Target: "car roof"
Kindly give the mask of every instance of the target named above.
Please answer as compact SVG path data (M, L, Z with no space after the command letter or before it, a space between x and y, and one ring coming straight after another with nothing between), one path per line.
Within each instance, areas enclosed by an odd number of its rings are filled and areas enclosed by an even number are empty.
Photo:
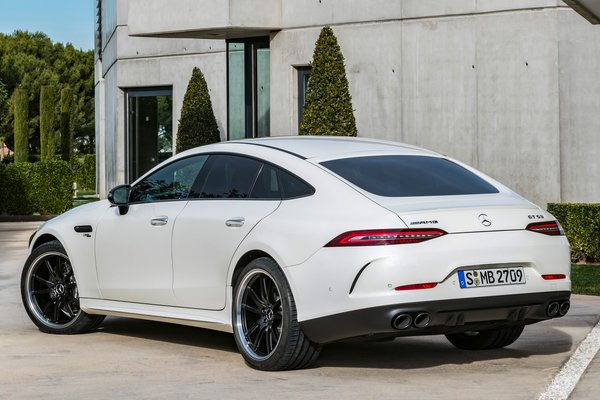
M272 137L252 139L236 140L227 143L243 143L267 147L277 149L295 155L304 159L323 158L343 158L358 153L370 153L381 152L397 154L416 155L439 155L439 154L422 148L397 142L387 141L367 138L349 137L321 136L280 136L278 137Z

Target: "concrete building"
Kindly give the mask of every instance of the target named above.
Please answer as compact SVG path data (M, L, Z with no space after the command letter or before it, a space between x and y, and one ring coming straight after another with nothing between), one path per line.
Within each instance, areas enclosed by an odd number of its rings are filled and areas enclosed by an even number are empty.
M270 135L297 135L313 46L323 25L332 26L344 54L359 136L400 141L433 149L475 166L541 205L551 202L600 202L600 34L598 1L516 0L150 0L97 0L98 16L96 55L96 120L99 192L103 197L112 186L131 181L173 152L183 97L194 65L200 67L206 78L223 140Z

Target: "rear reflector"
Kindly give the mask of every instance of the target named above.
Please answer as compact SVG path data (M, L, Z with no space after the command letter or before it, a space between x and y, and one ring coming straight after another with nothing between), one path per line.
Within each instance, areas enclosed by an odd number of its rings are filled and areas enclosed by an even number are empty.
M566 279L566 275L564 274L544 274L546 275L542 275L542 278L546 280L555 280Z
M564 232L558 221L551 221L549 222L544 222L532 223L527 226L526 229L531 231L548 235L555 236L564 235Z
M406 285L400 286L395 288L396 291L412 290L431 289L437 287L437 283L422 283L420 284L416 284Z
M352 231L341 234L328 243L325 247L356 246L365 246L388 245L401 244L418 243L439 237L445 235L445 231L437 229L404 229L400 230L386 229L384 230L374 230Z

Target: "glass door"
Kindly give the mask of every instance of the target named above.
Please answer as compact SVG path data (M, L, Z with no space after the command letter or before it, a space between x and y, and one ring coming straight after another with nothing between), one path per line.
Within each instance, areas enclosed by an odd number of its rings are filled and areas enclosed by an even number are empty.
M269 136L270 132L270 51L268 38L253 38L249 39L232 40L227 42L227 50L228 124L228 140L238 139Z
M161 88L157 89L127 90L127 135L128 173L129 183L133 181L155 166L173 155L172 136L172 88Z

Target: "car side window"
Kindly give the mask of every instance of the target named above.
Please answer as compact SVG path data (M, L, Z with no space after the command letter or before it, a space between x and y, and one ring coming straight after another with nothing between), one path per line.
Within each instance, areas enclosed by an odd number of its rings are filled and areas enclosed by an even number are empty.
M199 172L208 159L208 155L199 155L178 160L169 164L148 176L134 186L131 193L130 198L130 203L186 199Z
M224 154L211 155L211 156L203 177L195 183L190 197L195 198L248 198L255 181L262 165L262 162L246 157Z
M250 197L258 199L290 199L312 195L315 191L312 187L300 179L285 171L269 164L264 164L262 170L257 178Z

